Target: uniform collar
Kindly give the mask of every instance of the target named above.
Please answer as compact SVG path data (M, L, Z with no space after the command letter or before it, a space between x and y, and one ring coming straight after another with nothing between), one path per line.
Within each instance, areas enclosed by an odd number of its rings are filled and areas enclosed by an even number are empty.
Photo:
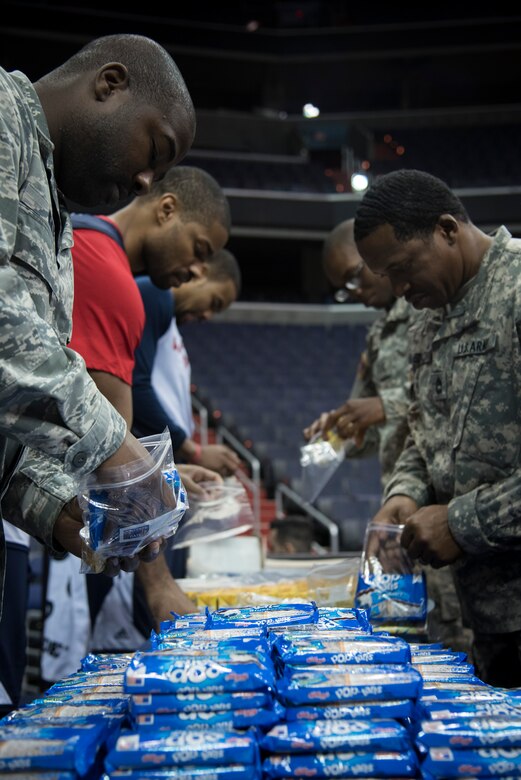
M51 156L54 150L54 145L51 140L48 126L41 102L34 86L25 74L19 71L14 71L9 73L24 96L27 104L34 118L36 125L39 138L40 149L45 153L46 159Z

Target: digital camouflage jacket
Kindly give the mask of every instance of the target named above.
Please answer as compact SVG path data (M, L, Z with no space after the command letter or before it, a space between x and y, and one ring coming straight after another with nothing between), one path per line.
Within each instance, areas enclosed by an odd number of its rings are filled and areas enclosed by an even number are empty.
M125 423L100 393L86 371L84 360L66 346L71 334L73 283L71 252L72 232L70 220L58 192L53 171L53 149L45 117L35 89L25 75L19 72L8 73L0 68L0 498L3 517L52 547L52 527L64 502L71 498L71 478L91 472L120 446L125 434ZM53 468L50 480L45 473L45 461L62 463L65 476L62 485ZM0 584L4 579L5 557L3 534L0 530ZM35 451L23 461L25 447Z
M366 341L366 349L362 355L350 398L358 398L379 396L384 408L386 420L382 426L374 426L367 430L362 448L357 449L354 444L346 446L346 457L364 457L376 453L379 458L383 487L387 484L408 434L407 413L409 398L408 381L409 377L408 336L409 325L418 314L405 299L397 299L387 313L375 321L369 329Z
M514 632L521 628L521 240L513 239L505 227L496 232L493 243L483 258L479 272L462 290L459 299L444 309L424 311L410 331L412 374L412 402L409 408L409 424L411 435L387 487L386 498L399 493L408 495L420 505L447 504L450 530L465 554L453 567L464 614L474 630L486 633Z

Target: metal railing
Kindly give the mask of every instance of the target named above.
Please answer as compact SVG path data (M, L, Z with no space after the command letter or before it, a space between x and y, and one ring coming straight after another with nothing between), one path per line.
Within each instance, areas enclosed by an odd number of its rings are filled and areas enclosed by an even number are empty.
M331 552L335 553L339 552L339 530L337 524L326 515L306 500L294 490L284 483L277 483L275 490L275 500L277 517L283 517L285 513L283 503L283 496L288 497L291 501L328 530L330 541L330 548Z

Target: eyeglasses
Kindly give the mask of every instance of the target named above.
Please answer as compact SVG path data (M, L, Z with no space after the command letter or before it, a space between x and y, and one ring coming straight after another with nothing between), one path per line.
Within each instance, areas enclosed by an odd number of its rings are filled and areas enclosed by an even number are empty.
M364 262L362 261L354 270L349 279L345 281L343 287L335 291L334 296L335 301L341 303L345 302L350 298L350 293L359 289L362 283L362 273L364 266Z

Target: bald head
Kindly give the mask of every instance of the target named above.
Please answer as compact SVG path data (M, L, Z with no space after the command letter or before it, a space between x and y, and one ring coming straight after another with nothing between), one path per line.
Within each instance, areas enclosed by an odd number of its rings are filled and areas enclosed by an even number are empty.
M349 300L361 303L368 307L379 308L387 308L392 304L394 297L388 279L376 276L364 265L363 259L359 253L354 238L354 219L348 219L338 224L329 234L324 244L323 251L323 265L326 276L333 287L339 292L346 295L340 300Z
M346 274L355 269L362 263L362 259L358 252L354 238L354 219L348 219L338 224L329 234L324 243L322 253L322 259L324 271L332 286L339 288L344 282Z
M185 111L191 122L195 134L195 113L191 97L181 74L173 58L164 47L148 37L134 34L117 34L100 37L91 41L59 67L41 79L41 82L62 82L97 70L110 63L121 63L129 72L129 85L136 97L169 111L173 103Z

